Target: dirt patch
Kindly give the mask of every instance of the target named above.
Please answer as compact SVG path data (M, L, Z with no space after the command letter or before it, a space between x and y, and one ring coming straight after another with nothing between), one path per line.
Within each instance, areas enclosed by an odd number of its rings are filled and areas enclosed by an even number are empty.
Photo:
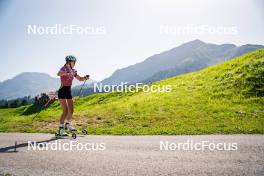
M51 122L41 122L36 126L38 126L37 129L42 130L47 130L54 129L58 128L59 124L59 121L53 121ZM77 118L79 119L75 119L72 121L72 125L77 128L82 127L88 126L87 125L87 124L85 120L86 119L81 119Z

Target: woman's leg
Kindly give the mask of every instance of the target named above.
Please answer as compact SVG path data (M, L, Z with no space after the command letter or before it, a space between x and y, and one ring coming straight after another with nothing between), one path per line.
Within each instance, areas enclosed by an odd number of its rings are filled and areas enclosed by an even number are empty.
M66 99L59 99L60 103L61 106L63 111L60 119L60 123L61 125L64 124L65 119L67 118L68 112L68 108Z
M67 99L68 108L67 121L70 123L72 119L72 116L74 111L73 100L71 99Z

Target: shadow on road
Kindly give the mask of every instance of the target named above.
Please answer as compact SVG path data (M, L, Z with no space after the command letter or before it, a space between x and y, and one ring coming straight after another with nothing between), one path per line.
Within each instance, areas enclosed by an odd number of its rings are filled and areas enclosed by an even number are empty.
M28 146L28 143L22 143L20 144L14 144L16 145L6 147L0 148L0 153L14 153L18 152L17 149L18 148L20 148ZM60 139L58 138L54 138L56 137L49 139L47 140L39 141L35 142L38 144L39 143L49 142L54 141Z

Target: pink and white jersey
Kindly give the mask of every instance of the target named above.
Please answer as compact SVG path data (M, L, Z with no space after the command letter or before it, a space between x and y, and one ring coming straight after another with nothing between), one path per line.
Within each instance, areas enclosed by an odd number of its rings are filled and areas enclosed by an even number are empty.
M62 76L60 76L60 78L62 86L71 86L72 84L72 82L74 78L74 72L73 70L68 68L67 66L63 66L60 70L60 72L70 73L70 74Z

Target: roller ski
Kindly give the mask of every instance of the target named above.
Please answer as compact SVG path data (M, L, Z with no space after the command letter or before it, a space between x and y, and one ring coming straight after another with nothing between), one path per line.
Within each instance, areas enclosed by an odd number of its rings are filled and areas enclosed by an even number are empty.
M77 137L77 136L76 132L72 131L65 130L65 128L63 127L59 127L58 131L55 133L55 136L58 137L62 137L69 136L73 138L74 139L78 138Z
M79 134L87 135L87 130L83 129L82 131L77 130L73 127L67 122L66 124L65 122L65 131L72 133Z

